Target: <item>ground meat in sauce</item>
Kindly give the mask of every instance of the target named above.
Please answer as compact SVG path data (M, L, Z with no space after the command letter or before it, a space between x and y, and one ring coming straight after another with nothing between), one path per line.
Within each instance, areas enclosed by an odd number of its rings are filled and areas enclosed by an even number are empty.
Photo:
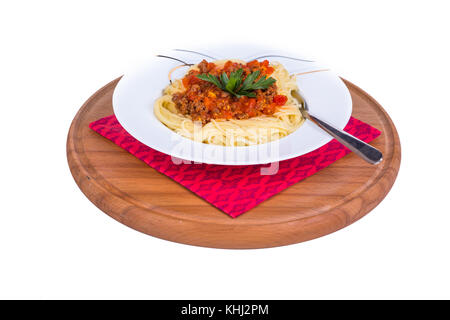
M178 110L181 114L190 116L195 121L202 121L203 125L211 121L211 119L246 119L257 116L264 115L271 115L276 112L277 108L285 104L287 100L287 96L279 95L278 96L276 82L264 90L255 90L256 98L251 98L244 96L238 98L222 90L210 82L204 81L196 77L198 74L207 73L218 76L225 71L229 77L231 72L235 71L241 68L245 71L243 74L244 78L256 70L260 70L261 76L270 76L274 70L269 64L267 60L260 62L255 60L245 64L228 61L221 67L203 60L198 65L198 70L191 70L182 80L184 86L186 90L180 93L175 93L172 98Z

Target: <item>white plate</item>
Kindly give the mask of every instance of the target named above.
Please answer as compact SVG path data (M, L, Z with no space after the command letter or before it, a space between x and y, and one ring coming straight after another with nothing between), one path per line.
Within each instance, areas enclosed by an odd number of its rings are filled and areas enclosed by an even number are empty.
M174 160L181 159L203 163L227 165L241 165L262 164L285 160L305 154L322 146L330 141L331 137L308 120L297 130L289 135L277 141L259 145L244 147L226 147L201 143L180 136L162 124L154 115L153 106L156 99L161 96L163 90L169 83L168 74L171 69L182 64L178 61L167 58L159 57L155 55L136 70L125 74L116 86L113 96L113 106L114 112L119 122L129 134L147 146L174 157ZM350 94L347 88L340 78L331 71L324 71L297 76L299 90L307 102L311 113L323 120L341 129L345 127L352 113L352 102ZM264 57L270 61L279 61L291 74L324 69L323 65L306 60L299 55L257 47L242 47L224 46L224 47L193 52L176 50L158 53L178 59L190 64L197 64L204 58L209 61L234 58L241 59L247 61L260 57ZM182 78L188 68L179 68L172 75L172 79Z

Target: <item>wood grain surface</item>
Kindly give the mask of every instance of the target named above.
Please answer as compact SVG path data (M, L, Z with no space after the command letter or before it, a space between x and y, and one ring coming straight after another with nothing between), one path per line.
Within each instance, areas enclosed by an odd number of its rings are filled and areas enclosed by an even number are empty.
M110 141L96 133L88 127L89 123L102 117L112 114L112 93L119 79L116 79L95 93L81 108L72 122L67 141L67 157L73 177L84 194L101 210L118 221L141 232L163 239L192 245L221 248L260 248L286 245L313 239L346 227L362 217L380 203L392 187L399 169L401 154L399 138L394 125L385 111L377 102L361 89L349 82L344 80L350 91L353 101L353 116L381 130L382 134L371 143L382 151L384 156L383 162L376 166L369 165L352 153L312 176L290 187L237 218L233 219L177 183L147 165Z

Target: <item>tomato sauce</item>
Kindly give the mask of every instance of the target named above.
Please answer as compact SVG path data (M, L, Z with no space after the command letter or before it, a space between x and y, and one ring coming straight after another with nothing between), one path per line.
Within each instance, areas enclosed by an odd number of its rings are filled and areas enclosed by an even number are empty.
M255 71L260 70L259 78L263 76L269 77L274 72L274 68L270 66L267 60L260 62L254 60L244 64L232 61L228 61L222 66L203 60L198 66L199 70L191 70L182 80L185 91L173 95L172 99L180 113L190 116L195 121L202 121L203 124L207 123L212 119L246 119L262 115L272 115L276 112L278 107L282 106L288 101L286 96L277 94L277 87L275 82L264 90L259 89L254 91L257 96L253 98L245 96L237 97L219 88L212 83L199 79L196 75L209 73L215 76L220 76L224 71L229 77L231 72L243 69L242 83L249 74Z

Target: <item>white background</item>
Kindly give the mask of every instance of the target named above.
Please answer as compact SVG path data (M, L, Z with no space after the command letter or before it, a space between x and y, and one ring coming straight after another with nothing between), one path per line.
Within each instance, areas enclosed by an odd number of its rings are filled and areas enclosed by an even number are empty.
M0 5L0 97L1 117L0 298L103 298L202 299L395 298L450 298L450 211L448 207L450 97L449 92L450 53L449 40L450 23L445 1L200 1L2 1ZM155 48L169 48L222 42L244 42L267 43L301 53L332 66L338 74L362 87L383 105L396 124L402 143L402 165L395 185L384 201L363 219L336 233L304 243L279 248L255 250L226 250L208 249L172 243L142 234L120 224L97 209L79 190L70 173L66 159L65 143L70 123L78 109L89 96L106 83L122 74L137 58L153 52Z

